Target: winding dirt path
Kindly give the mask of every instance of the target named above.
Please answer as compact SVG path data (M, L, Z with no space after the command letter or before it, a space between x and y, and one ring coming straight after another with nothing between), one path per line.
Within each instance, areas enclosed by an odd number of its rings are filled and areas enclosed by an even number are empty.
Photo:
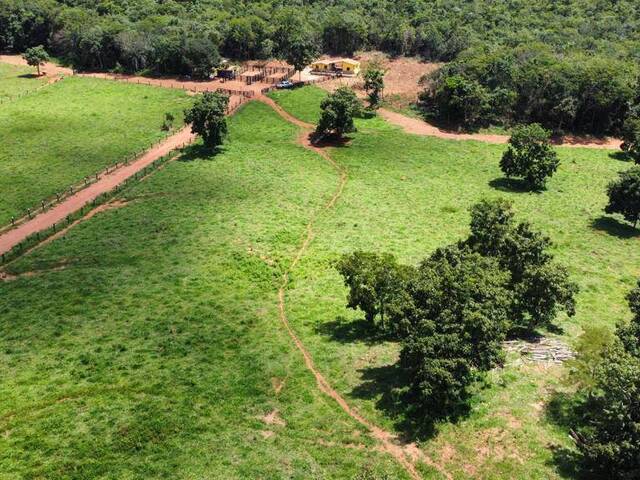
M160 158L174 150L192 142L196 137L190 132L190 127L186 126L177 132L149 150L132 162L126 165L99 176L97 181L68 197L50 209L41 213L12 229L0 234L0 254L6 253L31 235L44 230L62 222L69 216L102 194L110 191L120 184Z
M411 118L405 115L382 108L378 110L381 117L390 123L400 127L407 133L425 136L430 136L452 140L473 140L495 144L504 144L508 143L510 137L506 135L472 133L468 134L445 131L420 119ZM607 149L616 150L620 148L621 140L609 137L602 139L597 139L574 136L565 136L559 141L554 142L557 146L568 147L576 147L598 149Z
M321 210L312 217L306 227L306 231L301 244L293 260L282 276L278 294L279 317L295 345L302 355L307 368L315 377L318 388L325 394L333 399L345 413L368 430L371 436L378 442L383 450L392 456L402 466L412 479L421 480L421 476L418 472L415 465L416 458L435 468L447 479L453 478L442 467L421 453L415 444L402 444L395 434L388 432L369 421L361 415L332 387L330 383L317 368L312 356L291 326L286 313L286 294L289 283L290 274L297 266L308 249L314 237L314 226L318 217L334 207L342 194L348 178L346 169L333 160L326 150L315 145L311 140L311 135L314 126L298 119L284 110L272 100L265 96L259 96L255 99L268 105L287 121L301 128L301 133L298 139L298 143L308 149L317 153L334 168L339 175L338 184L333 194Z

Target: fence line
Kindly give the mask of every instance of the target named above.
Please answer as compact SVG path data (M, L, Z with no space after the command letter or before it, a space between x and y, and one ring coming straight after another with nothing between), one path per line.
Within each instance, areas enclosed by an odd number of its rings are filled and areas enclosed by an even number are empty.
M56 83L64 78L64 76L56 76L51 79L45 83L33 89L24 91L12 96L8 97L4 99L0 99L0 105L2 104L11 102L23 97L28 96L40 90Z
M34 206L20 213L18 217L12 216L10 223L0 227L0 235L23 223L32 219L34 215L41 213L55 206L68 198L72 195L94 183L104 176L114 172L117 169L127 165L131 162L137 159L154 147L164 142L171 136L171 131L159 140L152 142L149 147L140 151L126 156L124 160L120 160L95 173L90 174L84 177L81 181L70 186L64 190L51 195L42 200Z
M183 148L188 144L184 143L172 151L157 159L134 174L125 179L110 190L99 194L92 200L88 201L77 210L68 216L61 222L56 222L50 227L32 234L27 237L9 251L4 253L0 254L0 265L5 265L36 246L42 241L61 230L68 227L74 222L82 219L86 215L84 211L87 207L90 211L112 199L118 193L131 181L141 181L160 166L178 157L177 149Z

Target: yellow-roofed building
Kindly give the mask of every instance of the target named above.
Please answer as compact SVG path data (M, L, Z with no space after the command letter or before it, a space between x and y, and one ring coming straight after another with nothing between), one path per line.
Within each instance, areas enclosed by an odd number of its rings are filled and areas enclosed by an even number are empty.
M360 70L360 62L352 59L333 59L329 60L319 60L311 64L312 73L319 74L327 74L331 75L335 74L350 75L354 76L359 74Z

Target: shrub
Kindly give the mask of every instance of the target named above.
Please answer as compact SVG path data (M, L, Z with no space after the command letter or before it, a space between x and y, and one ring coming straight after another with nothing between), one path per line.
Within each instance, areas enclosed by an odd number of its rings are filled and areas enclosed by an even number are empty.
M622 132L622 138L623 142L621 148L624 152L638 164L640 164L640 117L629 117L625 122Z
M631 322L619 324L614 335L600 329L588 329L577 344L577 358L570 363L569 383L577 390L570 399L570 417L573 421L571 434L582 456L583 467L589 474L614 479L631 479L640 476L640 419L640 282L628 295L629 306L634 316Z
M385 73L382 69L375 67L366 69L364 76L364 88L368 95L370 109L374 109L378 107L381 101L381 96L384 89L384 77Z

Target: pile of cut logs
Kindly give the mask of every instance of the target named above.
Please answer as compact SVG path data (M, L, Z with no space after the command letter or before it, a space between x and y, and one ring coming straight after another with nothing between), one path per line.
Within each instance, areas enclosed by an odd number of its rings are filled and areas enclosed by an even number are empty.
M533 341L516 340L506 341L502 343L506 351L520 354L523 360L540 363L551 363L560 364L568 360L575 358L575 352L566 344L558 339L546 338L542 337Z

